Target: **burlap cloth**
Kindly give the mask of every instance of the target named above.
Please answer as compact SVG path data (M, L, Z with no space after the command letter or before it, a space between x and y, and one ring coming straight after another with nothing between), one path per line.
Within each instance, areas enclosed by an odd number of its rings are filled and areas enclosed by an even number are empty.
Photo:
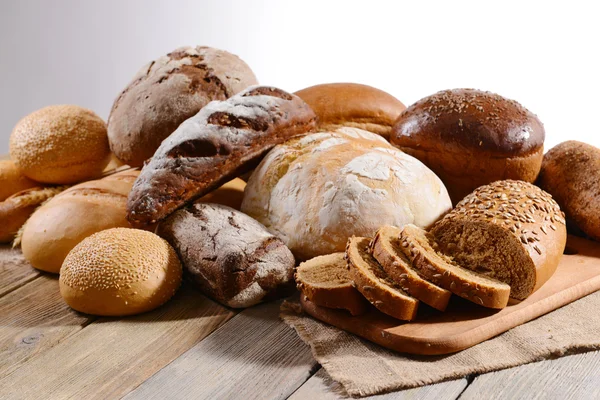
M333 380L339 382L348 394L356 397L415 387L463 377L470 374L478 374L520 365L548 358L554 358L571 353L600 348L600 318L597 311L600 307L600 295L599 291L523 325L519 326L485 342L455 354L443 356L412 356L391 351L339 329L318 321L301 312L300 303L287 301L281 305L281 318L296 330L299 335L311 348L313 355Z

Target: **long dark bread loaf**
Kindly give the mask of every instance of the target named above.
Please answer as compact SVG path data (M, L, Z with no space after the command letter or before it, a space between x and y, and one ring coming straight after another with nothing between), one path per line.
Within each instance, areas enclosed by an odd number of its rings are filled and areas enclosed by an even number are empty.
M128 199L128 219L135 226L146 226L162 219L185 204L204 195L231 179L251 170L272 147L293 137L315 131L317 118L311 108L298 97L275 87L253 86L224 101L214 101L205 106L198 114L182 123L177 130L163 142L136 181Z

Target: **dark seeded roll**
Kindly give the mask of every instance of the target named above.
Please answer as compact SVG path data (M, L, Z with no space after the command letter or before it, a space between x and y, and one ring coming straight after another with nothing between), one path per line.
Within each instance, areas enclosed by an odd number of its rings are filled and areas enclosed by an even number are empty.
M501 179L512 179L533 182L538 175L542 161L545 132L542 124L538 118L518 103L493 93L470 89L456 89L439 92L418 101L403 112L396 122L390 140L392 144L423 162L439 176L446 186L454 204L478 187Z

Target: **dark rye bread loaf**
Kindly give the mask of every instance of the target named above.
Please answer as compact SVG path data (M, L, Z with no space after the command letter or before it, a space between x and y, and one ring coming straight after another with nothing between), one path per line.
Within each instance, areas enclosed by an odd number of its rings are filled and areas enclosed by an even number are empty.
M600 149L588 144L576 141L566 141L552 148L545 154L538 182L539 186L551 194L564 212L568 220L572 221L587 235L596 240L600 240Z
M347 310L353 315L359 315L365 313L368 307L368 304L364 297L356 289L353 282L350 277L345 258L345 252L340 252L316 257L300 264L296 269L295 278L298 290L313 303L319 306L330 308L343 309Z
M278 297L293 289L293 279L295 260L289 249L280 240L269 233L261 224L245 214L226 206L207 203L197 203L172 214L157 227L157 234L165 239L174 247L182 262L187 276L207 295L227 306L237 308L251 306L260 302Z
M145 226L162 219L181 206L208 193L217 187L255 167L268 150L292 137L305 134L315 129L316 117L313 111L298 97L273 87L257 86L247 89L225 101L214 101L205 106L198 114L182 123L176 131L163 142L150 161L143 169L130 194L128 204L128 218L134 226Z
M369 302L382 312L398 319L410 321L416 319L419 301L405 293L399 286L389 278L381 266L372 256L369 249L370 240L367 238L353 236L348 242L346 250L346 257L351 278L354 282L355 286Z
M432 247L433 241L430 235L424 230L412 224L403 226L400 236L401 249L410 260L412 264L420 273L434 284L444 288L459 296L485 307L499 309L506 307L510 293L510 288L507 284L463 268L448 257L439 253Z
M514 179L532 182L536 179L542 162L545 133L543 126L538 118L518 103L493 93L470 89L456 89L442 91L422 99L405 110L396 121L390 140L397 147L420 160L437 174L444 183L454 204L479 186L503 179Z
M236 56L223 50L201 46L179 48L170 53L151 62L142 68L114 102L108 121L108 136L111 149L122 162L135 167L141 167L144 161L151 157L164 139L170 135L182 122L196 114L200 109L213 100L225 100L249 86L258 84L256 78L246 63Z
M420 276L418 270L414 269L411 262L406 256L401 249L400 236L401 229L393 226L384 226L378 230L370 246L373 256L379 263L390 279L399 284L403 291L430 306L441 311L445 310L451 297L451 292L434 284Z
M511 297L520 300L524 299L543 284L554 274L564 250L566 242L566 230L564 216L558 205L549 194L534 185L520 181L504 180L480 187L464 199L449 213L432 227L431 232L439 246L438 250L451 257L458 264L465 268L506 283L511 287Z

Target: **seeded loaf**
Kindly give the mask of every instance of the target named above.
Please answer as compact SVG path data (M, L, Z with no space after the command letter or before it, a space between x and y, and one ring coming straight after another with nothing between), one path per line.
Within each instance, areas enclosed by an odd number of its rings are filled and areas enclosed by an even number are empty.
M564 216L558 205L549 194L534 185L521 181L504 180L480 187L459 203L457 207L434 225L431 232L439 246L438 250L453 258L455 262L465 268L506 283L511 286L511 297L522 301L547 281L554 273L562 256L566 242L566 230Z
M348 241L346 252L346 257L350 276L354 282L355 286L369 302L375 306L380 311L398 319L410 321L416 319L419 301L406 293L395 283L389 278L383 269L371 255L369 249L370 240L367 238L353 236Z
M189 278L197 285L204 294L227 306L236 308L249 307L258 303L279 297L293 290L295 260L288 248L278 239L269 233L261 224L244 214L226 206L215 204L197 203L177 211L158 225L157 234L167 240L176 250L184 266L184 270Z
M370 246L373 256L379 263L389 278L398 284L406 293L432 307L441 311L445 310L451 297L451 292L438 286L423 278L418 271L414 269L411 262L401 249L400 239L399 238L401 229L393 226L384 226L378 230Z
M576 141L566 141L550 149L545 155L538 181L539 186L552 195L566 215L567 219L575 223L585 234L598 241L600 240L600 149L588 144Z
M401 249L410 260L412 264L423 276L434 284L484 307L499 309L506 307L508 303L510 292L510 286L504 283L461 267L450 258L437 252L432 246L432 239L425 230L410 224L403 227L400 236Z
M348 270L344 252L339 252L328 255L319 256L300 264L296 269L295 278L298 290L312 302L319 306L331 308L346 309L353 315L360 315L367 311L368 304L365 299L355 287Z
M108 121L108 136L111 148L115 155L126 164L136 167L141 167L144 161L151 158L163 140L176 130L180 124L197 113L200 109L213 100L225 100L249 86L257 84L256 78L246 63L236 56L223 50L202 46L180 48L151 62L142 68L114 102Z
M493 93L470 89L455 89L442 91L422 99L412 105L403 112L395 123L390 141L397 147L420 160L437 174L445 184L454 204L479 186L503 179L514 179L534 182L539 172L543 155L543 143L546 135L543 126L537 117L518 103Z
M299 98L277 88L264 86L256 86L249 88L225 101L214 101L205 106L198 114L182 123L161 145L149 163L145 165L130 194L128 204L128 218L135 226L146 226L161 220L180 207L208 193L228 181L252 169L272 147L295 136L303 135L315 129L316 114Z
M416 159L394 148L379 135L355 128L342 128L334 132L322 132L289 141L273 149L255 170L247 184L242 205L242 210L265 225L271 232L282 239L300 261L321 255L344 251L349 236L373 236L379 227L386 225L402 226L408 222L424 227L431 225L452 207L450 199L444 186L437 176Z
M391 95L374 87L353 83L329 83L312 86L301 90L295 93L307 103L314 110L318 117L318 126L320 131L332 131L344 126L358 128L378 134L389 140L393 124L405 107L403 103Z

